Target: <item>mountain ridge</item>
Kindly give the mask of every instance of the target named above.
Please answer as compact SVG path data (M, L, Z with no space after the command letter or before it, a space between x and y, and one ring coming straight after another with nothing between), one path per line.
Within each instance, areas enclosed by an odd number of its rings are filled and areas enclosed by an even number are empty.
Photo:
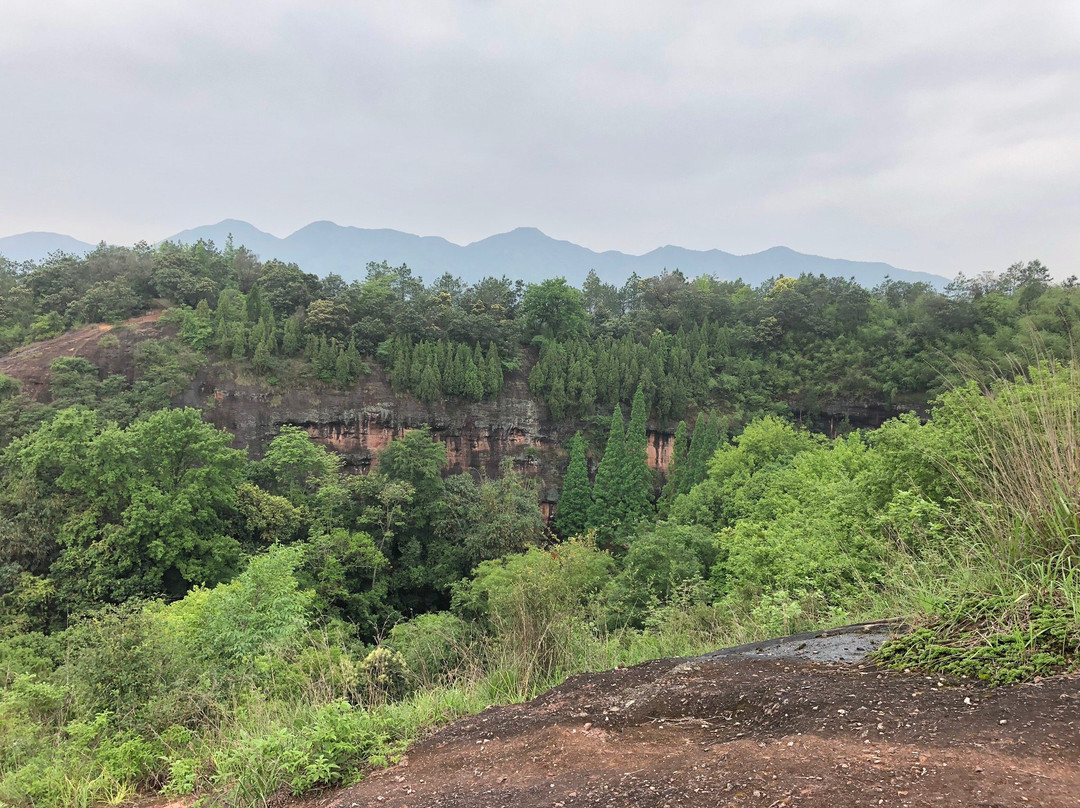
M363 278L368 263L386 261L392 265L407 264L428 282L447 272L472 283L486 276L522 277L530 282L560 275L578 287L592 269L606 282L621 284L633 273L649 277L665 270L679 270L690 277L706 274L727 280L739 279L754 285L776 276L806 274L851 277L864 286L874 287L887 276L896 281L925 282L939 289L949 282L944 276L898 268L883 262L859 261L806 254L780 245L756 253L738 255L718 249L696 250L669 244L638 255L612 250L599 252L566 240L552 238L535 227L523 226L460 246L440 236L421 236L388 228L371 229L340 225L328 220L313 221L282 239L239 219L225 219L217 223L183 230L163 240L190 244L202 239L223 245L231 233L235 245L242 245L264 260L276 259L298 264L304 270L322 276L335 273L349 281ZM62 234L35 232L0 238L0 254L14 261L41 260L55 250L85 254L95 247Z

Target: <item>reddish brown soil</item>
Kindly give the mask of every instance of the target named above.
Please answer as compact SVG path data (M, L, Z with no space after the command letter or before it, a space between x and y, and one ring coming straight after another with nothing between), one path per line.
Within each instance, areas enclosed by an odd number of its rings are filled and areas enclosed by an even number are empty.
M415 747L399 766L373 774L356 786L311 797L298 804L306 808L544 806L550 808L577 806L931 806L1080 806L1080 676L1056 677L1027 685L989 689L970 683L880 670L869 664L825 664L757 659L659 661L628 669L578 676L530 703L491 709L447 727Z
M118 325L94 324L69 331L57 337L18 348L0 359L0 372L17 379L21 382L23 391L36 400L48 401L50 366L55 359L62 357L82 357L93 363L105 373L117 373L130 378L135 369L131 355L135 345L144 339L161 336L163 331L158 324L162 311L152 311L138 317L131 318ZM119 345L110 348L100 346L101 337L111 331L117 336Z

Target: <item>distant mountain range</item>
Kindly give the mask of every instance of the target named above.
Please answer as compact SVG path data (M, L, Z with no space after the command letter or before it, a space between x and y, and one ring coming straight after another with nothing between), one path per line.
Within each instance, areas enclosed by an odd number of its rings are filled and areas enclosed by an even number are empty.
M364 277L367 263L386 261L392 265L407 264L428 282L447 272L472 283L486 276L505 276L533 281L562 275L574 285L580 285L591 268L606 282L621 284L632 272L644 277L676 268L692 278L706 273L724 279L740 278L753 286L775 275L797 276L803 273L851 277L864 286L876 286L887 275L898 281L925 282L941 289L949 280L934 274L900 269L881 262L861 262L803 254L782 246L747 255L736 255L718 250L697 251L675 246L662 247L640 256L614 251L596 252L579 245L549 237L537 229L523 227L463 246L439 237L423 237L389 229L370 229L342 226L326 221L314 222L283 239L262 231L246 222L231 219L178 233L166 240L188 244L203 239L222 246L231 233L235 246L243 245L264 260L277 259L298 264L303 270L323 276L334 272L348 281ZM56 250L78 254L93 250L94 246L61 234L34 232L0 238L0 254L14 261L39 260Z

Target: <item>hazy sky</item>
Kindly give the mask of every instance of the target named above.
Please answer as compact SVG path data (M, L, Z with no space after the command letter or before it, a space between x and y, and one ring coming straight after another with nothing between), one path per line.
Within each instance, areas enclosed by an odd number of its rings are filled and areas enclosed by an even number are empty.
M747 253L782 244L804 252L884 262L945 275L1003 268L1013 261L1039 257L1060 277L1080 270L1080 3L997 0L914 2L639 2L454 2L399 0L377 2L129 0L4 0L0 16L0 235L40 229L126 244L235 216L281 237L318 218L361 227L389 227L464 243L525 224L593 248L643 252L666 243Z

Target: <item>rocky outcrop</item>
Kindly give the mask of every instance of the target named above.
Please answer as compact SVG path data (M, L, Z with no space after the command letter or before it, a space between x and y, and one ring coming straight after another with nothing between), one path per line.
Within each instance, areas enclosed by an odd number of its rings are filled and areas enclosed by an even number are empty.
M571 421L552 422L545 406L531 396L522 374L510 374L503 392L496 400L477 402L442 401L427 406L411 396L393 391L379 368L348 391L316 384L300 389L278 390L264 385L238 383L225 367L206 367L177 404L203 407L207 420L236 435L236 444L257 457L284 423L303 427L315 440L341 454L348 469L365 473L376 466L379 452L408 429L429 425L436 437L447 445L448 473L471 473L477 476L496 476L502 463L510 462L516 469L536 478L548 506L555 501L566 461L565 444L582 423ZM648 461L662 476L670 462L672 434L664 430L650 430L648 437Z
M564 446L576 431L591 425L573 420L552 421L545 405L530 394L523 372L508 374L504 391L496 400L477 402L448 400L428 405L393 389L378 366L348 391L310 381L302 385L276 385L235 372L231 362L204 365L173 403L203 409L207 421L234 434L234 444L257 458L283 424L302 426L315 440L341 454L348 470L363 474L376 466L379 452L408 429L428 425L447 448L448 473L471 473L477 476L497 476L504 462L537 479L548 512L555 501L567 460ZM0 372L19 379L25 392L36 400L49 401L49 364L59 356L82 356L100 368L102 375L117 374L133 379L135 346L144 339L174 335L176 326L163 326L156 311L117 326L91 325L21 349L0 359ZM811 413L792 408L811 428L833 435L850 428L875 428L891 417L913 409L925 416L925 406L861 400L841 400L820 404ZM658 425L648 432L648 461L660 481L670 466L673 432Z

